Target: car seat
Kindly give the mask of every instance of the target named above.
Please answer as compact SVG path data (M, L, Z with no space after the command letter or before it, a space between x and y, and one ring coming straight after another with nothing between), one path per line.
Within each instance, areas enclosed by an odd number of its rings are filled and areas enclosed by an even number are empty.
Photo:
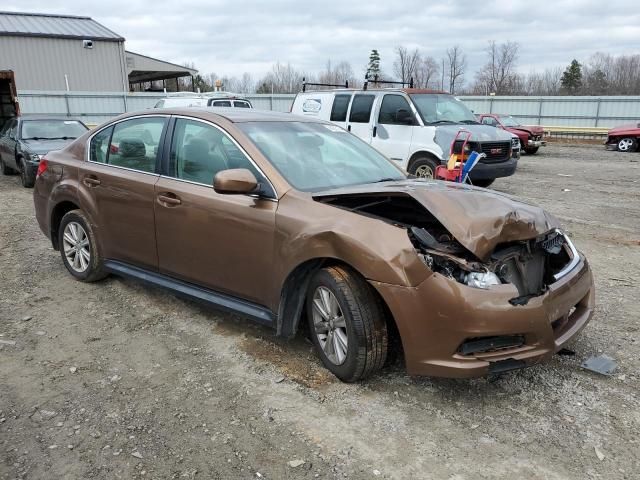
M214 166L209 151L209 145L207 141L199 138L191 138L189 142L184 148L182 154L182 165L178 164L180 178L191 181L210 185L212 184L214 173Z
M138 138L123 138L119 143L118 152L119 158L113 159L117 161L110 160L110 163L113 164L141 171L151 172L155 170L154 160L146 156L146 147L143 141Z

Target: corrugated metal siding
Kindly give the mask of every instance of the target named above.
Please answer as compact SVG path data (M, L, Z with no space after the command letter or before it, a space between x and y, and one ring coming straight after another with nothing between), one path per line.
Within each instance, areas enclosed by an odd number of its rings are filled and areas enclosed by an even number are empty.
M122 91L129 85L124 73L123 42L93 41L93 49L85 49L81 39L66 39L0 36L0 70L7 69L14 71L18 90L66 90L65 77L67 73L70 91L103 91L107 92Z
M640 96L632 97L459 97L477 114L490 112L513 114L524 124L538 124L550 127L612 127L620 124L640 121ZM27 114L67 114L84 118L89 123L99 123L126 111L136 111L153 107L158 100L166 96L162 93L126 93L56 92L43 92L19 90L18 95L22 111ZM288 112L295 98L295 94L253 94L246 96L257 109Z
M89 39L98 39L125 40L120 36L92 19L88 17L65 16L21 13L4 12L0 12L0 34L7 33L13 33L39 35L72 36Z

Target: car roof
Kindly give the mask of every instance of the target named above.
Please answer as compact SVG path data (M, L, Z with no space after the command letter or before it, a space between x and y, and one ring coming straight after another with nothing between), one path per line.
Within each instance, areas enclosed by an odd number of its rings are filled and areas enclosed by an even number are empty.
M389 88L370 88L366 89L358 88L334 88L323 90L307 90L304 92L300 92L300 94L309 93L367 93L374 94L381 93L379 94L388 93L397 93L402 92L408 94L441 94L452 95L448 92L440 90L413 88L405 88L391 87Z
M319 123L328 123L323 120L289 113L255 109L236 109L225 107L197 107L178 108L166 108L147 110L140 112L134 112L126 116L150 114L166 113L174 115L182 115L206 119L215 120L221 117L233 123L258 122L296 122Z

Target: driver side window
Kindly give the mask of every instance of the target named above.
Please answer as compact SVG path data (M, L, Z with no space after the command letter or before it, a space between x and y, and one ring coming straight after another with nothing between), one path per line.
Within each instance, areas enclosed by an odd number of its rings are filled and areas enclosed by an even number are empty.
M482 122L483 124L491 126L497 126L497 122L495 118L491 117L483 117Z
M392 125L412 125L411 121L414 117L410 107L406 99L400 95L385 95L382 102L379 114L378 123Z

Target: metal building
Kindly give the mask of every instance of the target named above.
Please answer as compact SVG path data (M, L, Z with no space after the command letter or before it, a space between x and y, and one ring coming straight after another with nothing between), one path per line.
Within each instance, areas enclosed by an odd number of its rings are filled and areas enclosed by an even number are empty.
M137 66L137 55L125 51L124 38L89 17L11 12L0 12L0 70L13 70L17 89L33 91L72 91L117 92L128 91L132 83L155 80L174 79L178 77L195 75L197 71L188 68L154 59L150 69L145 71Z

